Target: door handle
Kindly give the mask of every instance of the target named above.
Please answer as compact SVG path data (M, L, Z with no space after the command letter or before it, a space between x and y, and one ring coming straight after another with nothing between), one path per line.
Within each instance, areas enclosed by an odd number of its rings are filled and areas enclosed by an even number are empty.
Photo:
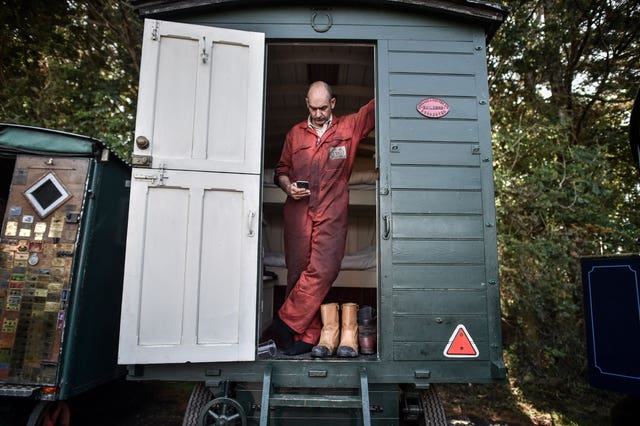
M255 222L256 212L249 210L248 215L248 236L252 238L255 234L254 225L255 227Z
M391 232L391 216L389 215L384 215L383 218L384 227L383 232L383 236L382 234L383 239L388 240L390 236Z

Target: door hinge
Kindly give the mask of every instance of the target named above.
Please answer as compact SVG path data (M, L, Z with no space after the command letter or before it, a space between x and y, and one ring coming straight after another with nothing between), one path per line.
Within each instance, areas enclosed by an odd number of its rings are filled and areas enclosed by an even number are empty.
M202 44L203 42L201 55L202 61L205 65L206 64L208 60L209 56L207 49L206 37L203 36L202 39Z
M157 41L158 39L158 32L159 22L156 20L153 27L151 35L151 39L154 41Z

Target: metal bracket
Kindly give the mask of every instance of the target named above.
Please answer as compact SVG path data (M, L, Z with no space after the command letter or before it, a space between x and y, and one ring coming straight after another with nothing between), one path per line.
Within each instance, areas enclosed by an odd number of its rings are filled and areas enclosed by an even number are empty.
M362 409L363 422L363 426L371 426L370 404L369 397L368 378L367 373L365 367L360 367L360 386Z
M134 154L133 156L132 154L132 166L136 167L147 168L151 167L152 159L153 158L149 155L138 155Z
M267 426L268 424L269 404L271 388L271 381L272 367L269 363L265 369L264 374L263 381L262 398L260 414L260 426Z
M495 360L491 362L491 374L493 378L502 379L506 378L507 369L503 361L499 360L497 361Z

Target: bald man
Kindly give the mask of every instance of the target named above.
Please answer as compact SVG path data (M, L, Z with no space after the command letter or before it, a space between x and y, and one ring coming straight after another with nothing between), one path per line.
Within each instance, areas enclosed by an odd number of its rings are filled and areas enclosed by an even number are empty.
M354 164L357 146L375 127L375 101L371 100L356 113L341 117L332 114L336 101L331 88L326 82L319 81L310 85L305 99L309 114L308 119L292 127L286 137L281 157L275 169L274 182L288 195L284 207L284 224L285 258L288 271L286 296L285 301L267 332L276 339L286 355L295 355L309 352L318 342L322 326L319 313L319 308L337 276L344 256L348 221L347 211L349 199L348 183ZM308 188L297 184L301 181L308 182Z

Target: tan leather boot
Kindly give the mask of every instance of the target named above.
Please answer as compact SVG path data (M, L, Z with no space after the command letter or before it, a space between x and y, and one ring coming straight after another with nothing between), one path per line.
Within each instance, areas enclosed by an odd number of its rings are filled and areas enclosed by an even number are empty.
M358 305L354 303L345 303L341 305L342 313L342 320L341 337L337 352L338 357L358 357L358 328L357 319Z
M338 345L340 337L339 310L339 305L336 303L330 303L328 304L322 304L320 308L321 316L323 325L318 345L314 346L311 351L311 356L314 357L323 358L332 356Z

